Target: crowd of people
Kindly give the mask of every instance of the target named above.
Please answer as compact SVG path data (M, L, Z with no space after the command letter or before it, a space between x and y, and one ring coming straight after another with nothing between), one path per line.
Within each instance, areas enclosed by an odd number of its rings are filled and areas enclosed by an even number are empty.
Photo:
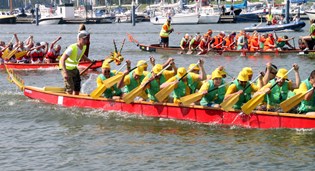
M307 94L305 98L297 108L293 109L293 112L300 113L315 112L315 96L313 87L315 87L315 70L311 72L309 77L302 81L300 79L299 66L293 63L291 71L283 68L278 69L275 65L267 62L265 72L258 73L257 79L252 79L254 74L252 68L246 66L241 70L236 78L227 78L228 74L223 66L219 66L207 75L204 66L204 61L200 59L197 64L191 64L187 69L183 67L177 67L173 58L169 58L164 64L155 64L155 60L151 56L152 71L148 70L148 64L142 60L137 63L137 69L130 72L131 62L127 60L127 70L122 73L118 73L124 75L122 79L112 87L107 88L103 93L103 97L107 98L120 99L140 86L145 93L142 94L135 100L140 101L161 102L161 99L157 99L156 95L158 92L175 84L175 89L171 92L166 99L162 99L163 102L168 102L178 104L182 103L181 98L194 93L201 93L203 97L198 101L194 102L193 105L197 105L221 108L220 104L237 94L240 96L238 101L233 106L234 109L239 109L252 98L258 95L265 93L266 95L262 103L255 109L270 111L281 111L279 104L298 93L306 92L311 89ZM111 77L115 76L115 72L111 68L110 63L104 62L102 68L102 72L97 79L97 85L101 86L103 82ZM295 74L294 81L290 80L287 75L293 70Z

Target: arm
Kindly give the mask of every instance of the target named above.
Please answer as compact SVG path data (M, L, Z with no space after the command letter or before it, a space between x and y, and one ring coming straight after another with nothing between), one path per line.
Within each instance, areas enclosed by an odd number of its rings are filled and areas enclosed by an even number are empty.
M265 85L269 82L270 78L270 73L271 75L270 71L271 73L271 63L270 62L266 64L266 68L267 68L266 72L263 78L263 83L262 81L263 85Z
M69 56L65 53L64 53L61 58L60 60L61 64L62 70L64 73L64 79L68 79L68 76L65 63L66 60Z
M200 59L199 61L199 65L198 63L200 70L199 78L200 80L201 81L206 79L206 74L203 64L204 64L204 60Z
M51 50L57 42L61 39L61 36L58 37L58 38L51 43L50 48Z
M297 64L293 64L295 75L295 84L292 85L292 90L298 88L300 84L300 79L299 70L299 66Z
M83 55L81 61L83 58L83 61L87 61L92 62L91 58L90 60L86 55Z

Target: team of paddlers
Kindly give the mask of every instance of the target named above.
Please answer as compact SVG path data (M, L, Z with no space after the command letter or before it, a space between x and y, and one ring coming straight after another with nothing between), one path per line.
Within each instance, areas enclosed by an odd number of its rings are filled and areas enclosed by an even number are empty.
M237 95L239 99L232 104L232 108L237 109L241 109L243 105L256 96L264 95L262 102L254 108L261 110L274 111L282 111L278 104L300 93L305 93L305 96L298 107L291 109L296 113L305 113L315 111L315 96L313 87L315 87L315 70L311 72L309 77L301 82L299 72L299 66L295 63L290 70L283 68L278 69L275 65L267 62L265 71L257 74L258 75L255 79L251 79L254 74L250 67L246 67L241 70L236 78L225 78L229 75L222 65L213 70L211 74L207 75L203 65L204 61L200 59L197 64L191 64L187 69L183 67L177 68L175 64L174 59L170 58L163 64L155 64L155 60L151 56L150 61L153 70L149 71L147 62L143 60L138 61L136 69L131 72L130 65L130 61L126 61L127 65L127 69L123 74L112 70L110 64L105 61L102 67L102 72L97 79L97 84L99 87L106 82L106 80L117 75L123 75L119 81L113 86L106 89L103 94L104 98L122 99L126 101L131 102L135 100L140 101L145 100L153 102L172 102L176 104L185 103L181 100L187 100L188 95L196 94L201 97L196 99L190 104L220 108L221 103L228 102ZM295 82L289 80L287 75L293 70L295 73Z

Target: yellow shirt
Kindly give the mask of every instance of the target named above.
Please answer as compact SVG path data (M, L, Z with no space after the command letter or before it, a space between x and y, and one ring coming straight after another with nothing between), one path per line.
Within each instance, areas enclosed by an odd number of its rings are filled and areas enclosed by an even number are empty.
M173 71L172 71L167 70L163 71L162 75L164 76L166 80L167 80L174 76L175 74L175 72ZM142 84L146 82L150 79L147 74L146 76L141 83Z
M236 85L235 84L231 84L228 88L226 92L226 95L229 95L234 93L238 91ZM255 92L259 90L259 87L256 85L252 83L251 86L252 93L253 92Z
M191 77L194 82L198 82L198 88L200 88L202 84L202 83L199 78L199 74L191 73L189 73ZM186 86L186 95L189 95L190 93L190 89L187 85L187 81L186 81L184 82ZM172 77L165 82L173 82L177 80L176 76L174 76ZM187 76L186 75L186 80L187 80ZM174 88L177 88L177 84L176 87Z

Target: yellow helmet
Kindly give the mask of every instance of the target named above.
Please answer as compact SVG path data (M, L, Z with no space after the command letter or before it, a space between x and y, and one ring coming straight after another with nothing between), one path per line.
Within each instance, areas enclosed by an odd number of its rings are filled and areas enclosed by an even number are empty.
M104 61L101 68L104 69L110 69L110 64L108 62Z
M242 70L242 71L246 71L247 73L247 75L253 75L253 73L252 68L248 67L244 67Z
M138 75L143 75L144 67L140 66L135 69L135 74Z
M222 76L219 72L218 70L214 70L211 75L211 78L212 80L216 78L222 78Z
M199 71L200 69L198 65L194 64L190 64L188 68L188 70L191 70L193 68L192 72L194 69L195 71Z
M139 60L137 64L137 66L148 67L148 65L146 61L144 60Z
M287 74L288 71L284 68L280 68L277 73L276 76L277 77L281 78L286 79L288 78L286 74Z
M153 68L153 70L152 68L153 73L158 74L163 68L164 67L160 64L156 64Z
M248 81L249 80L247 72L242 70L242 72L241 70L237 78L239 81Z
M181 67L177 69L177 76L179 77L183 77L187 72L185 68L183 67Z

